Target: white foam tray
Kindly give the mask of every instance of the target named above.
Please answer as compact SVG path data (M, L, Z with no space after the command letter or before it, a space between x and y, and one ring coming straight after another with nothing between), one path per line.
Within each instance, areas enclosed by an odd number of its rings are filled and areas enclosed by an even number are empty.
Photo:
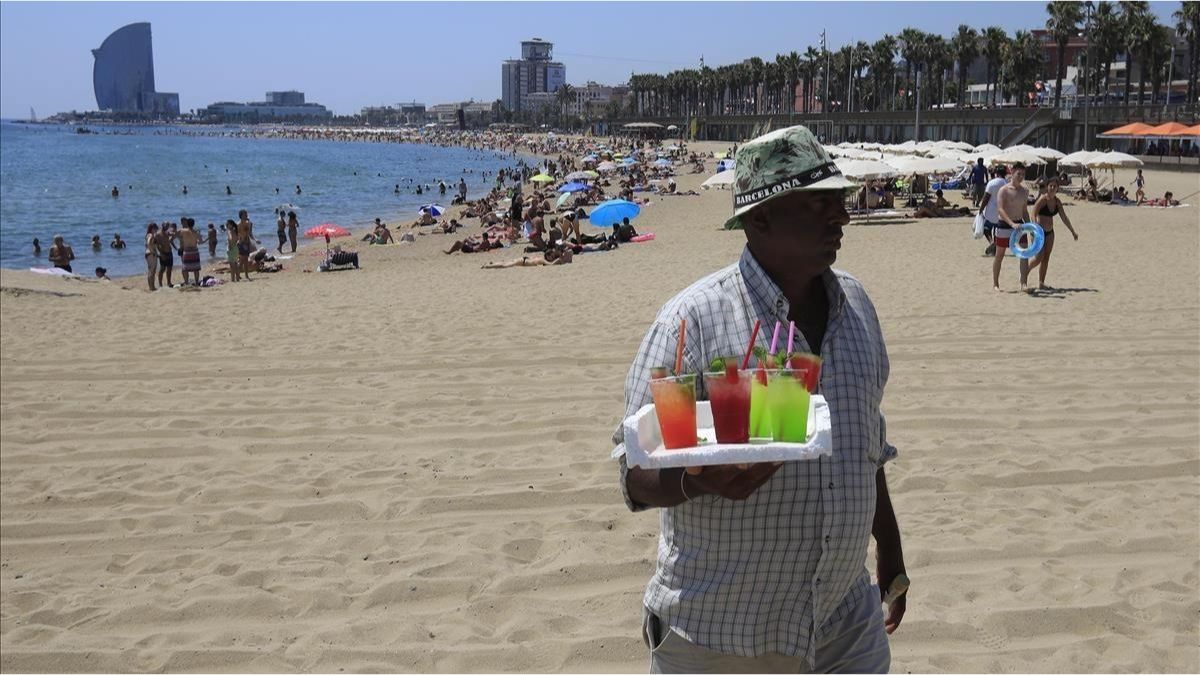
M627 465L650 469L675 467L754 463L768 461L805 461L832 454L832 439L829 409L823 396L815 395L810 398L809 437L806 443L767 442L743 444L717 444L709 401L697 401L697 432L702 445L690 448L668 450L663 447L660 430L653 403L645 406L632 416L623 421Z

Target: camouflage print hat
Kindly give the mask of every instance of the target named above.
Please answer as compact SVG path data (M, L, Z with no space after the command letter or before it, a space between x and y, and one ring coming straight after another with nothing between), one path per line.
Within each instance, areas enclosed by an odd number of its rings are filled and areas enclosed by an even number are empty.
M725 224L725 229L741 229L740 216L770 200L794 190L834 190L857 187L857 183L845 178L810 130L804 126L798 125L774 131L746 142L737 150L735 162L735 180L733 186L734 214Z

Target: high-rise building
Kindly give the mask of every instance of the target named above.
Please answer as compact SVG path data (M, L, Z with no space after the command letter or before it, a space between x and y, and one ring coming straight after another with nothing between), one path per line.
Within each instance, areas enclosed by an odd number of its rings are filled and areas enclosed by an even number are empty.
M521 59L506 60L502 65L502 92L501 101L505 108L512 111L520 111L529 108L526 104L528 95L543 92L554 92L566 82L565 67L561 62L552 61L553 44L537 37L521 42Z
M95 59L93 71L93 83L98 108L105 111L179 115L178 94L155 91L151 30L149 22L128 24L110 34L99 48L91 50Z

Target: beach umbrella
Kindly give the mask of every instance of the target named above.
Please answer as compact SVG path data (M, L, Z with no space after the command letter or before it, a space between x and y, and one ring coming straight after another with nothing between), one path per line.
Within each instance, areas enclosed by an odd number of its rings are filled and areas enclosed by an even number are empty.
M345 228L332 223L325 223L312 227L305 231L305 237L309 238L332 237L338 237L349 236L350 232Z
M598 172L591 170L587 170L580 172L586 175L588 179L594 179L599 178L600 174Z
M567 201L573 198L573 193L567 192L560 195L560 196L556 201L556 208L562 207Z
M615 163L608 161L600 163L597 167L597 170L601 172L605 172L614 170L618 167Z
M612 199L601 203L593 209L589 217L591 224L598 227L608 227L621 222L625 218L632 220L640 213L640 208L637 204L621 199Z
M668 131L678 130L678 127L675 125L669 125L667 128Z
M702 187L709 187L734 184L735 176L735 172L733 169L729 169L716 174L708 178L702 183Z
M993 165L1021 163L1028 165L1033 164L1045 164L1045 160L1033 153L1022 149L1012 148L992 156L986 160L987 163Z
M593 163L598 161L599 157L594 154L590 154L581 158L581 161L587 163Z
M578 182L571 182L565 184L558 188L558 192L570 193L588 190L588 185Z
M445 208L436 204L427 204L420 207L418 211L418 215L422 215L427 212L432 216L437 217L442 216L445 211Z
M923 174L948 173L957 171L964 166L964 162L953 158L943 157L932 157L932 158L913 156L909 157L903 157L887 158L884 162L904 174L916 173Z
M724 159L719 161L716 168L718 172L729 170L735 168L736 164L735 160L729 159Z
M974 153L977 155L982 153L993 152L1000 152L1002 149L994 144L986 143L981 145L974 147Z
M1058 160L1059 166L1082 166L1086 165L1087 161L1102 153L1081 150L1067 155Z
M531 182L544 183L551 183L555 181L553 177L543 173L541 173L534 176L530 179Z
M593 172L581 171L576 171L565 176L565 180L570 181L584 181L590 179Z
M655 160L654 165L661 167L667 167L672 165L672 163L669 159L662 158Z
M630 156L631 157L626 157L622 159L622 163L626 166L632 165L638 162L634 157Z
M1039 157L1048 161L1051 160L1060 160L1067 155L1054 149L1046 147L1041 147L1039 148L1034 148L1030 151Z
M671 151L675 151L680 150L680 146L672 144L672 145L665 146L664 150Z
M1141 122L1137 122L1128 124L1110 130L1098 135L1101 138L1143 138L1145 133L1154 127Z
M1139 167L1143 165L1143 161L1126 153L1116 152L1107 152L1103 153L1097 153L1091 158L1086 161L1085 165L1091 168L1107 168L1112 169L1120 167Z
M878 160L850 159L838 159L835 163L844 176L861 180L891 177L899 173L896 168L889 164Z

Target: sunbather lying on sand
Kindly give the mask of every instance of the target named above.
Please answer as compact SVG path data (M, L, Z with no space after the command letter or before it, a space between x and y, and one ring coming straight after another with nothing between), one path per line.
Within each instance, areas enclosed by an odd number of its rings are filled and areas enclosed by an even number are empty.
M494 261L483 265L481 269L501 269L515 267L533 267L570 264L573 259L573 252L568 249L552 248L547 250L543 256L525 256L521 258L507 261Z

